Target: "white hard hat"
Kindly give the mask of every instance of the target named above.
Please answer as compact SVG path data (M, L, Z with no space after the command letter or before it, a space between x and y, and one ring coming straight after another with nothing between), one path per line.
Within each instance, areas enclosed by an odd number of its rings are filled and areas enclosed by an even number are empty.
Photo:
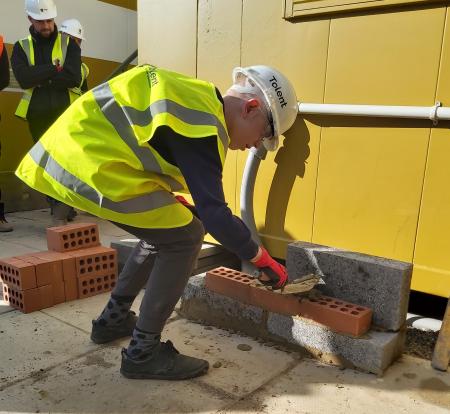
M68 19L63 21L59 27L59 31L67 34L82 40L85 40L84 35L84 30L80 22L76 19Z
M291 127L295 121L298 113L298 104L295 91L289 80L281 73L277 70L271 67L263 65L256 65L243 68L239 66L233 70L233 81L242 92L254 93L261 96L261 92L268 110L272 116L274 130L274 134L273 138L264 140L263 143L267 150L272 151L277 149L279 141L279 137Z
M53 0L25 0L25 10L27 14L31 17L36 20L41 20L54 19L57 15L57 11L56 6Z

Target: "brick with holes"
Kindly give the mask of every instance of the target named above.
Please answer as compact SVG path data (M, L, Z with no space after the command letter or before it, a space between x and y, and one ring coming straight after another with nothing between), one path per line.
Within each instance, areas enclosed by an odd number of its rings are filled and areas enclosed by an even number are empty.
M78 284L79 298L83 298L93 296L105 292L109 291L113 289L116 283L117 279L117 273L112 269L110 270L102 270L78 276Z
M74 258L76 267L77 277L88 275L94 275L101 271L106 272L115 272L117 275L117 250L103 246L97 246L99 247L94 247L77 251L69 252L66 253Z
M355 336L361 336L369 330L372 319L372 309L323 295L316 298L304 298L299 303L299 311L298 315L315 321L329 327L335 332L351 334Z
M39 287L25 290L20 290L11 286L3 285L3 296L6 303L15 308L25 313L28 313L54 306L53 291L53 287L49 285Z
M55 252L51 251L45 251L41 252L34 252L23 256L25 259L30 256L44 260L60 263L62 271L62 279L63 287L61 285L59 277L54 283L56 286L55 293L55 297L62 297L61 291L64 290L64 297L66 302L73 300L78 299L78 289L77 272L75 262L75 258L66 253Z
M224 267L218 267L207 272L205 284L208 289L217 293L234 298L244 303L250 304L250 283L254 280L250 276L238 271Z
M0 260L0 277L3 283L18 290L25 290L35 288L37 287L36 274L34 265L28 263L16 258L5 258Z
M49 250L59 252L67 252L97 246L100 244L98 227L96 223L77 223L58 227L53 227L47 228L47 244Z
M264 309L265 310L285 315L292 316L297 315L299 311L299 300L296 296L290 295L282 295L266 288L265 286L252 286L250 289L250 304Z

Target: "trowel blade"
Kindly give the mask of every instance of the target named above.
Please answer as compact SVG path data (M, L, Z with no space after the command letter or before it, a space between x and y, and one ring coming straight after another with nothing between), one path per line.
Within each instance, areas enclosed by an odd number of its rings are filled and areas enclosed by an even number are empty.
M307 292L313 289L318 283L322 281L320 277L314 274L308 274L292 281L286 284L278 293L285 294L289 294L302 293Z

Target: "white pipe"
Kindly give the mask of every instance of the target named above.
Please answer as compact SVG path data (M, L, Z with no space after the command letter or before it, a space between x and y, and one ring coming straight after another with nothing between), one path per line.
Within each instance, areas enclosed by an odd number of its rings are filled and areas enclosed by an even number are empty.
M442 324L441 320L431 318L427 318L422 316L410 313L407 313L407 321L406 319L407 326L411 326L419 330L425 331L429 331L438 332L441 328Z
M429 107L413 106L392 106L370 105L325 104L305 103L298 103L299 114L341 115L348 116L388 117L401 118L429 119L436 123L440 120L450 120L450 107L441 107L441 103L437 102L434 106Z
M253 240L260 245L262 245L256 226L253 207L254 189L256 178L260 163L266 157L267 151L262 144L258 149L254 148L250 149L243 173L240 196L240 207L242 220L250 230ZM248 274L255 274L256 269L250 262L242 261L242 271Z

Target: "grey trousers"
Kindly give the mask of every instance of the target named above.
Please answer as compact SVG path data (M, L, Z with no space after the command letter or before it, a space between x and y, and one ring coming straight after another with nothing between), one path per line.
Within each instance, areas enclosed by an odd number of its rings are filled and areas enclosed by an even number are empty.
M112 294L119 296L129 296L136 297L142 288L147 287L141 304L137 327L144 331L156 333L160 333L175 307L195 266L196 261L201 248L204 236L203 224L194 216L192 222L186 226L169 229L149 229L132 227L118 223L114 224L137 237L140 241L129 256L121 273Z

